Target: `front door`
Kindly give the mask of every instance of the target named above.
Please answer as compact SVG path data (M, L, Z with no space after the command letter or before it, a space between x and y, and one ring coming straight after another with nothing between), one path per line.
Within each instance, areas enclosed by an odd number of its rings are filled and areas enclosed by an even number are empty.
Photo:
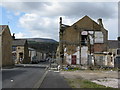
M74 64L75 66L76 62L76 55L72 55L72 64Z

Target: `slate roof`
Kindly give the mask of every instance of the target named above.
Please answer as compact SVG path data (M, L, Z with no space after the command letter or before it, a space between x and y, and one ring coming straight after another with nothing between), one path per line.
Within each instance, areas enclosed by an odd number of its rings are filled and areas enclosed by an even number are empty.
M24 46L27 40L25 39L17 39L13 40L13 41L12 45L15 46Z
M69 27L68 28L68 29L72 27L75 28L79 28L83 29L87 30L87 28L86 27L82 27L80 24L81 23L83 23L87 25L88 22L86 22L86 18L89 22L94 23L91 25L93 26L88 29L89 31L92 30L100 31L101 29L101 25L100 25L88 16L87 15L85 16L84 17L80 19ZM102 29L103 27L105 31L107 31L103 26ZM79 25L80 26L77 25L78 23ZM66 28L65 27L65 29L66 29ZM79 30L80 30L81 29L79 29Z
M2 31L3 30L8 26L6 25L0 25L0 34Z
M31 48L27 48L31 51L35 51L35 49Z
M110 49L114 49L118 48L118 45L120 42L120 40L118 44L118 41L119 40L108 40L108 46Z
M98 27L101 28L101 26L99 24L89 17L90 16L85 15L85 16L76 22L71 26L73 26L80 22L86 18L92 22Z

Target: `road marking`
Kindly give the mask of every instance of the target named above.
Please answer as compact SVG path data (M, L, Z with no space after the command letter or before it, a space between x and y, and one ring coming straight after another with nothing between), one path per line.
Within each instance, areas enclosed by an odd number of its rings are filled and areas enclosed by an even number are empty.
M16 68L4 69L2 67L1 71L10 70L16 70L20 68Z
M50 67L46 66L45 70L46 70Z
M53 69L59 69L57 68L50 68Z
M13 82L12 78L11 81L12 82Z
M48 72L48 70L46 70L46 71L43 75L41 79L35 84L33 88L40 88L41 85L44 80L44 79L46 76ZM47 68L47 67L46 66L46 68Z
M53 71L56 72L61 72L59 71Z

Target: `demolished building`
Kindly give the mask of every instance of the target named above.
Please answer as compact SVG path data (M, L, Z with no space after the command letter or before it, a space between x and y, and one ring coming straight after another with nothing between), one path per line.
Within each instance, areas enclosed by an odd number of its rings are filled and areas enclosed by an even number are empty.
M88 66L89 65L102 65L102 66L106 65L107 56L106 56L108 49L107 45L108 43L108 30L105 29L102 22L102 18L98 19L98 23L93 20L89 17L88 16L84 16L84 17L72 25L71 26L63 24L62 21L62 17L60 17L60 23L59 40L59 45L57 51L57 57L59 57L63 64L78 65Z

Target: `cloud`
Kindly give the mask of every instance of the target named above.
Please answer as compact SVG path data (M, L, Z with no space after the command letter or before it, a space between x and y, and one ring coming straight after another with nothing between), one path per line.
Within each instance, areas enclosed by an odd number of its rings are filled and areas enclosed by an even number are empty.
M21 32L15 34L15 38L25 38L25 34Z
M95 18L99 17L106 18L110 18L115 17L115 15L116 11L115 13L117 2L116 4L112 2L113 3L107 2L102 3L98 2L100 3L88 2L11 2L7 3L8 2L4 3L3 2L3 6L14 11L18 11L28 13L36 13L40 15L41 16L48 16L52 17L54 16L58 16L63 15L61 16L75 17L79 17L85 15L89 15L94 17Z
M59 30L59 17L62 16L63 18L63 23L66 24L71 25L77 21L84 16L87 15L91 17L93 19L103 18L103 20L109 19L116 19L117 17L117 3L111 3L107 2L102 3L86 2L11 2L7 3L3 3L3 7L7 8L8 11L13 11L15 15L19 15L20 13L24 13L19 19L19 23L18 23L21 27L25 29L30 33L31 33L31 37L46 37L53 38L57 40L58 40ZM114 29L114 27L112 24L111 29ZM106 23L110 23L110 21L106 21ZM109 25L105 25L108 27L109 27Z
M57 24L57 20L52 18L38 16L37 14L27 14L23 15L19 20L19 24L20 22L21 27L25 28L25 29L29 31L27 32L31 32L32 36L35 37L46 37L53 38L54 37L55 38L57 34L57 29L58 31L57 27L58 29Z

